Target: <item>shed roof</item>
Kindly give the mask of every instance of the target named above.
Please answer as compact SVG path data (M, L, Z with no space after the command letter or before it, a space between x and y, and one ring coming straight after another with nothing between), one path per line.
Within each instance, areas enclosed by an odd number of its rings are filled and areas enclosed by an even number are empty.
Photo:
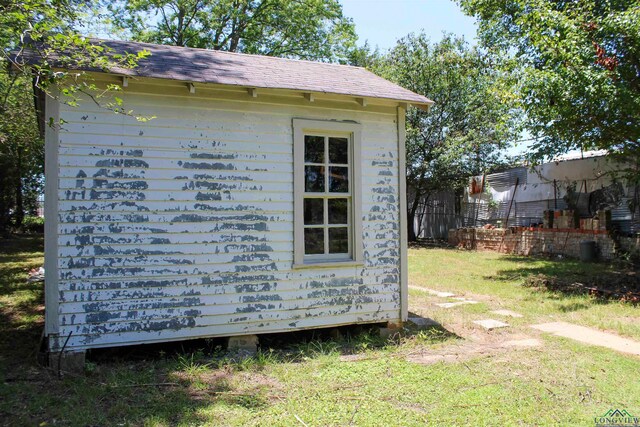
M433 103L430 99L415 93L374 74L361 67L238 53L135 42L93 39L96 42L113 49L114 53L136 53L145 49L151 52L150 56L140 61L138 67L131 69L111 69L112 73L130 76L151 77L197 83L213 83L254 88L284 89L310 92L345 95L359 97L389 99L427 107Z

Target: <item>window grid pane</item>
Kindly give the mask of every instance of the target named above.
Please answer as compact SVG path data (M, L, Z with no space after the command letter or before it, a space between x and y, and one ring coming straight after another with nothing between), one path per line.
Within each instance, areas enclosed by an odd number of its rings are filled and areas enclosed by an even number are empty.
M305 172L304 223L305 255L347 255L351 253L351 213L350 144L350 138L309 135L305 135L305 157L304 166Z
M326 253L324 250L326 246L325 241L325 237L324 228L305 228L304 232L305 246L305 254L322 254Z
M323 164L326 158L325 149L325 137L319 136L305 135L304 139L305 145L305 163L316 163Z
M330 166L328 176L330 179L329 187L329 191L333 193L349 193L349 168L341 166Z
M325 225L324 214L325 211L324 206L324 202L322 198L304 198L304 225Z
M329 137L328 142L329 156L328 156L330 164L340 164L349 165L349 149L348 138Z
M349 238L348 227L332 227L328 229L328 242L324 243L329 247L329 253L336 254L349 254Z
M328 223L332 225L348 225L349 211L349 198L333 198L328 200L328 207L327 211L328 215Z
M326 170L325 166L313 166L305 165L305 192L321 193L325 192L326 186L325 184L326 180Z

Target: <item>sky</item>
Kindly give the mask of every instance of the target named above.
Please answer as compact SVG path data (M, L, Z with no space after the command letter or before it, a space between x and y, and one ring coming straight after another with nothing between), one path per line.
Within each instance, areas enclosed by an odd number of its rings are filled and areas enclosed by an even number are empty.
M359 39L357 45L363 45L367 39L372 48L378 46L383 52L395 46L397 40L413 32L419 32L423 29L433 42L440 40L443 32L450 32L456 35L463 35L470 43L475 44L476 31L477 27L474 19L463 14L458 5L453 0L341 0L344 15L353 19ZM518 146L510 147L505 154L512 156L521 154L527 150L529 144L521 142ZM520 137L525 140L529 138L529 134L525 133Z
M359 37L358 44L362 45L367 39L371 47L378 46L382 52L395 46L397 40L413 32L419 32L424 29L427 35L434 41L440 40L443 32L450 32L458 35L462 35L471 43L475 37L476 31L474 19L464 15L458 6L451 0L341 0L344 15L353 19L357 33Z

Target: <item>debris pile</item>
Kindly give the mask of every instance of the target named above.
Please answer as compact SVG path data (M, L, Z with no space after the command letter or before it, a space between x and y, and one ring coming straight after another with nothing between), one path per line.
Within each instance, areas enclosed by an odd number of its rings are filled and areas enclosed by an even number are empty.
M45 278L45 271L43 267L38 267L40 268L36 268L29 270L28 275L27 282L31 283L34 282L44 282Z
M523 286L570 294L589 294L595 297L605 299L612 299L635 304L640 304L640 277L634 272L613 272L611 273L580 278L573 277L559 277L540 274L527 277L524 282Z

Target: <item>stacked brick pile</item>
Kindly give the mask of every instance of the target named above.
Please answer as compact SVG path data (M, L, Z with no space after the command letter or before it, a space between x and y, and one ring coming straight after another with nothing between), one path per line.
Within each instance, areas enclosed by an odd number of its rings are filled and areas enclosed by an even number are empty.
M576 212L572 210L549 210L543 212L543 228L548 229L577 229L595 231L605 231L611 229L611 212L607 210L599 210L593 218L586 218L580 219Z
M543 212L543 222L542 227L512 227L508 229L497 229L491 226L486 226L482 228L466 228L449 231L449 243L456 246L469 249L488 250L524 255L548 254L561 255L578 258L580 254L580 243L587 240L595 241L599 259L609 260L615 258L616 244L607 231L611 229L611 211L600 210L593 218L580 218L574 210L548 210ZM618 238L619 248L626 252L637 252L640 248L640 241L632 238Z
M449 243L455 246L468 249L489 250L521 255L537 255L542 254L561 255L576 258L580 257L580 242L587 240L595 240L599 259L610 260L616 256L614 240L610 236L606 230L593 230L517 227L507 229L493 229L471 228L453 229L449 231ZM640 239L623 237L619 238L622 249L627 252L637 251L640 247Z

